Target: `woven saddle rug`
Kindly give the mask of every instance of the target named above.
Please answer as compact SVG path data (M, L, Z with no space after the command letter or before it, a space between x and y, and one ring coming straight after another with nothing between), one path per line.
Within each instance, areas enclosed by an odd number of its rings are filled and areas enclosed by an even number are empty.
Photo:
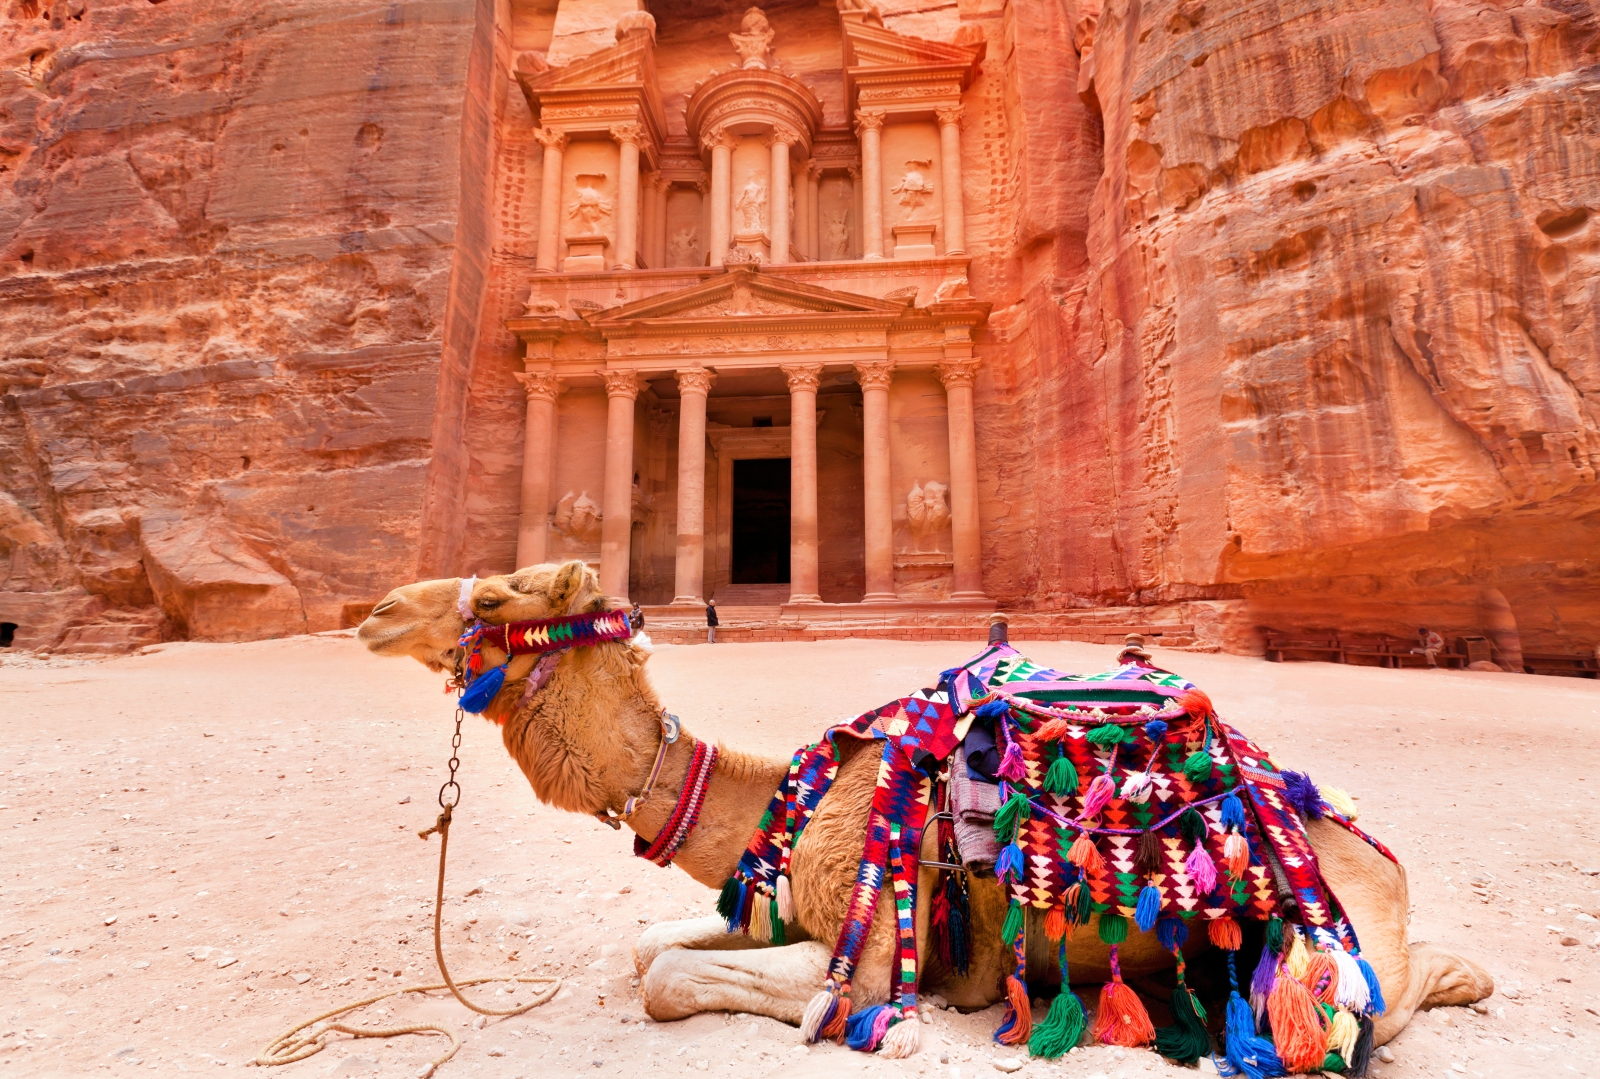
M1059 1057L1083 1038L1129 1047L1146 1045L1187 1064L1213 1051L1204 1008L1185 983L1182 944L1202 922L1211 942L1227 952L1231 985L1219 1071L1257 1078L1318 1070L1364 1074L1382 998L1375 974L1360 954L1355 932L1319 871L1302 819L1327 816L1392 856L1353 825L1355 809L1349 796L1277 768L1254 744L1218 718L1206 694L1176 675L1137 662L1087 677L1043 669L1002 643L942 674L937 688L914 693L826 730L821 740L799 750L717 905L730 930L782 945L794 913L788 874L793 849L837 773L842 739L880 742L880 763L860 868L824 985L806 1009L801 1032L894 1057L917 1049L915 913L919 849L931 806L945 804L949 761L974 722L992 728L1001 756L996 838L1004 845L995 869L1011 900L1002 934L1018 965L1007 979L1007 1010L995 1039L1045 1057ZM1139 996L1121 979L1117 947L1131 932L1151 932L1174 955L1178 973L1171 1027L1154 1028ZM897 916L899 961L889 1003L851 1012L850 983L886 884ZM1091 924L1111 950L1112 981L1103 987L1092 1023L1067 978L1066 943L1076 929ZM963 973L971 933L963 874L945 872L933 899L933 946ZM1042 912L1042 933L1059 948L1063 986L1041 1021L1032 1017L1025 959L1028 907ZM1247 989L1241 992L1234 964L1244 918L1265 923L1265 942Z

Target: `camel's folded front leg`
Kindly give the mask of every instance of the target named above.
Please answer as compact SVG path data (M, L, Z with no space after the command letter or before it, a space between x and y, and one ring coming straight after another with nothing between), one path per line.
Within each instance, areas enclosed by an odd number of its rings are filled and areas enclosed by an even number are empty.
M682 1019L702 1011L744 1012L769 1016L791 1024L799 1024L806 1005L824 983L831 950L815 940L792 945L740 950L694 950L677 948L660 953L650 965L639 986L646 1012L657 1021Z
M656 923L648 927L641 935L634 948L634 956L637 972L642 979L657 957L667 951L675 949L708 950L738 950L768 947L743 933L728 933L726 921L722 917L714 915L705 917Z

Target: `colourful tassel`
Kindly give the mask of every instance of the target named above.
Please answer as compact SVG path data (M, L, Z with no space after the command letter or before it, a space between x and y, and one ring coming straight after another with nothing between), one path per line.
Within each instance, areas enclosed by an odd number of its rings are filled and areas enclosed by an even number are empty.
M1242 931L1238 922L1229 916L1211 920L1208 924L1208 936L1212 944L1224 950L1232 952L1238 950L1242 942Z
M1148 876L1161 870L1163 863L1163 847L1159 834L1148 830L1141 834L1137 845L1134 863L1136 870Z
M1366 1011L1370 1003L1370 995L1364 975L1356 958L1343 949L1335 948L1328 953L1334 961L1338 970L1337 988L1335 1003L1358 1017ZM1340 1052L1348 1061L1349 1053Z
M1373 1016L1382 1016L1386 1011L1386 1004L1381 985L1374 970L1368 961L1358 955L1357 963L1367 984L1369 995L1367 1014Z
M1256 1018L1249 1005L1236 990L1231 993L1226 1010L1225 1033L1225 1056L1232 1065L1251 1079L1274 1079L1286 1073L1271 1041L1260 1036L1256 1029Z
M463 711L474 714L480 714L490 705L503 686L506 678L506 666L502 665L477 676L460 697L458 703Z
M1216 888L1217 876L1215 864L1203 846L1196 846L1184 863L1185 870L1198 889L1201 895L1208 895Z
M1325 805L1347 820L1353 822L1357 819L1359 810L1353 797L1342 789L1325 786L1321 788L1322 799Z
M1023 875L1025 863L1022 850L1016 843L1012 843L1003 848L996 862L994 870L996 877L1005 882L1010 882L1020 879Z
M1326 1046L1329 1051L1337 1053L1346 1062L1354 1055L1355 1047L1360 1035L1360 1026L1356 1018L1350 1012L1340 1009L1335 1014L1328 1030Z
M1077 897L1077 906L1078 916L1076 920L1079 925L1086 924L1091 916L1093 904L1091 891L1089 887L1083 885Z
M1008 906L1002 928L1002 938L1008 945L1014 943L1023 930L1024 916L1021 905L1014 900Z
M785 922L779 911L778 900L775 898L770 901L769 917L771 925L771 940L774 945L782 946L787 944Z
M1155 926L1160 915L1161 903L1161 891L1148 882L1140 891L1136 904L1135 921L1141 931L1148 932Z
M1326 1055L1326 1041L1320 1015L1309 991L1296 977L1278 977L1268 998L1267 1010L1276 1049L1285 1069L1292 1074L1318 1070Z
M1145 804L1149 799L1153 791L1153 780L1149 772L1135 771L1129 773L1124 780L1120 795L1122 799L1138 804Z
M1283 771L1281 776L1285 784L1284 796L1306 819L1319 819L1324 815L1322 795L1307 774L1293 771Z
M1026 1042L1032 1031L1031 1006L1026 986L1016 975L1009 975L1006 980L1007 1013L995 1035L995 1040L1001 1044L1014 1045Z
M1191 841L1198 841L1204 838L1208 833L1208 826L1203 816L1192 807L1188 807L1181 815L1178 822L1180 834L1184 839Z
M810 1043L818 1040L820 1030L832 1017L838 998L831 992L824 990L813 996L803 1012L800 1029L803 1042Z
M1222 826L1226 829L1243 829L1245 825L1245 816L1242 802L1236 794L1230 793L1220 802L1220 818Z
M1047 939L1052 943L1059 943L1067 933L1067 924L1064 907L1056 906L1049 910L1044 923L1044 931Z
M1372 1019L1362 1015L1358 1020L1360 1032L1351 1056L1347 1060L1346 1074L1358 1078L1366 1076L1373 1050L1374 1024Z
M1302 934L1296 933L1293 937L1289 950L1285 958L1285 965L1290 975L1296 979L1303 978L1309 965L1310 954Z
M1109 775L1101 774L1094 778L1084 796L1083 819L1092 819L1109 803L1115 792L1115 783Z
M1120 981L1107 982L1102 989L1091 1035L1092 1040L1104 1044L1135 1048L1146 1046L1154 1039L1155 1032L1147 1011L1134 990Z
M996 699L985 703L976 709L973 715L977 718L997 722L1010 714L1010 706L1005 700Z
M1250 989L1250 1004L1258 1019L1265 1013L1266 1003L1274 984L1278 967L1276 951L1265 945L1255 967Z
M1168 725L1164 720L1154 719L1145 724L1145 734L1153 743L1160 743L1167 733Z
M1185 985L1179 985L1174 991L1171 1008L1175 1024L1155 1030L1155 1049L1163 1056L1185 1065L1194 1064L1198 1059L1211 1052L1211 1041L1206 1029L1204 1013L1193 994Z
M1332 1005L1337 997L1338 969L1335 961L1328 953L1319 951L1311 956L1308 962L1306 971L1299 979L1319 1003Z
M1071 761L1064 756L1060 756L1049 766L1043 785L1047 792L1059 795L1070 795L1077 792L1079 783L1076 769Z
M1188 937L1188 928L1181 918L1173 917L1166 917L1160 919L1157 923L1156 929L1158 942L1165 951L1172 952L1182 947Z
M1215 715L1215 709L1209 697L1204 691L1197 688L1190 688L1179 695L1178 702L1187 714L1195 719L1204 720Z
M819 1037L841 1042L845 1038L851 1011L852 1003L849 997L845 995L839 995L836 1006L832 1011L827 1021L819 1030Z
M1104 861L1096 845L1087 832L1080 831L1068 851L1068 858L1071 863L1078 866L1086 876L1095 875L1103 869Z
M998 842L1007 843L1013 841L1021 823L1031 817L1031 806L1025 794L1019 792L1013 794L997 811L994 818L993 830Z
M727 923L728 932L735 933L740 931L739 916L742 903L742 887L735 877L730 876L725 882L719 894L716 907L718 913Z
M1071 727L1065 719L1053 718L1043 723L1035 734L1035 740L1043 742L1058 741L1067 736Z
M1118 725L1114 723L1107 723L1089 730L1086 737L1092 744L1105 748L1128 742L1132 742L1135 737L1130 729Z
M1062 990L1053 1001L1045 1018L1033 1028L1028 1047L1031 1056L1056 1059L1075 1047L1081 1038L1086 1025L1086 1015L1081 1001L1066 984L1064 975Z
M776 884L776 898L778 906L779 916L784 922L793 921L795 915L791 884L787 872L778 876Z
M1272 955L1276 956L1282 952L1284 935L1284 923L1281 917L1273 915L1268 921L1265 933L1266 946Z
M887 1035L881 1039L879 1055L891 1059L904 1059L916 1054L920 1046L920 1021L914 1017L903 1016L889 1028Z
M1026 766L1021 749L1015 742L1010 742L1006 747L1000 764L997 769L997 775L1001 778L1015 782L1023 779L1026 775Z
M1186 778L1193 783L1200 783L1209 780L1212 774L1213 762L1210 753L1203 749L1199 749L1189 755L1184 764L1183 768Z
M1242 878L1249 864L1249 849L1246 840L1239 832L1235 831L1226 836L1223 849L1224 863L1230 875L1236 880Z
M859 1051L870 1051L876 1047L878 1037L882 1036L875 1031L875 1025L880 1016L884 1017L886 1031L891 1009L886 1005L879 1004L871 1006L849 1017L846 1025L845 1044L850 1048Z
M1127 918L1118 912L1108 910L1100 913L1098 924L1098 931L1101 941L1110 945L1119 944L1127 939Z

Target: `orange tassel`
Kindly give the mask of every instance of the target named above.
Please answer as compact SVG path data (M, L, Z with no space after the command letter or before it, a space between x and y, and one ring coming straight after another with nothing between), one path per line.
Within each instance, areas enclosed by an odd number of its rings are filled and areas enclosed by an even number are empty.
M1327 953L1317 952L1311 956L1305 973L1300 981L1319 1003L1334 1004L1338 985L1338 969L1336 961Z
M1044 928L1047 939L1053 943L1059 942L1068 930L1064 910L1060 905L1051 908L1045 919Z
M1237 951L1242 945L1242 931L1237 921L1230 917L1217 918L1208 923L1208 935L1212 944L1226 951Z
M1319 1012L1309 990L1298 980L1281 971L1268 998L1267 1009L1274 1044L1287 1072L1291 1074L1313 1073L1319 1070L1326 1057L1326 1037Z
M1197 688L1192 688L1179 695L1178 702L1193 719L1203 719L1215 715L1214 705L1209 697L1204 691Z
M1010 1030L995 1037L1003 1044L1012 1045L1024 1043L1031 1037L1032 1027L1031 1006L1026 986L1014 974L1006 978L1006 988L1008 1002L1016 1017L1016 1021Z
M1120 981L1113 981L1105 984L1102 990L1091 1033L1092 1040L1104 1044L1135 1048L1146 1046L1154 1039L1155 1032L1147 1011L1135 991Z
M847 1023L851 1010L851 999L847 996L841 996L838 1003L838 1007L832 1019L818 1031L819 1040L823 1038L833 1039L842 1044L845 1036Z
M1104 861L1093 841L1086 832L1080 832L1069 849L1068 855L1069 861L1083 870L1086 875L1096 875L1103 869Z
M1059 740L1067 735L1069 726L1066 720L1059 718L1053 718L1044 722L1035 734L1035 740L1046 742Z
M1224 843L1224 862L1229 873L1235 879L1242 879L1249 863L1249 850L1247 842L1243 836L1236 832L1229 834Z

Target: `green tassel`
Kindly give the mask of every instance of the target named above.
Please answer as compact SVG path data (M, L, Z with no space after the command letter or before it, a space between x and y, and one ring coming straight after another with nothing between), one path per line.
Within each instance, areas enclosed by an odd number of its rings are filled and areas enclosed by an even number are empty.
M1092 912L1092 898L1090 888L1086 880L1080 888L1076 924L1086 924Z
M1124 728L1112 723L1108 723L1088 731L1086 738L1096 746L1107 747L1126 742L1132 742L1135 738L1131 728Z
M1002 938L1008 945L1014 943L1023 930L1024 917L1021 905L1013 900L1009 905L1002 928Z
M1190 991L1181 983L1174 991L1171 1008L1174 1018L1174 1025L1156 1029L1155 1049L1163 1056L1185 1065L1193 1064L1201 1057L1211 1053L1211 1040L1206 1030L1204 1010Z
M1072 762L1062 755L1051 763L1044 780L1044 788L1047 792L1059 795L1070 795L1076 793L1079 786L1077 772Z
M1198 841L1206 836L1208 829L1205 819L1198 811L1190 806L1180 817L1178 823L1180 832L1184 839L1191 841Z
M1184 766L1184 772L1187 779L1191 782L1197 783L1206 781L1212 776L1213 762L1210 754L1203 749L1194 751L1186 760Z
M1108 910L1100 914L1098 928L1100 939L1108 945L1119 944L1128 939L1127 918L1120 913Z
M734 877L730 876L723 885L717 901L717 912L726 920L732 919L737 912L739 901L739 883Z
M786 929L783 920L780 915L776 897L770 901L770 918L772 926L772 943L779 946L786 945Z
M1347 1065L1343 1058L1336 1052L1330 1051L1320 1069L1325 1072L1343 1073L1346 1069Z
M1013 842L1020 822L1031 816L1031 809L1027 796L1021 793L1015 793L995 814L993 826L994 833L998 841L1003 844Z
M1269 953L1273 955L1282 954L1284 937L1284 924L1281 918L1275 915L1268 920L1266 928L1266 942Z
M1028 1045L1030 1055L1052 1059L1059 1058L1078 1044L1086 1025L1085 1014L1081 1000L1064 984L1062 990L1052 1003L1045 1019L1034 1026Z

